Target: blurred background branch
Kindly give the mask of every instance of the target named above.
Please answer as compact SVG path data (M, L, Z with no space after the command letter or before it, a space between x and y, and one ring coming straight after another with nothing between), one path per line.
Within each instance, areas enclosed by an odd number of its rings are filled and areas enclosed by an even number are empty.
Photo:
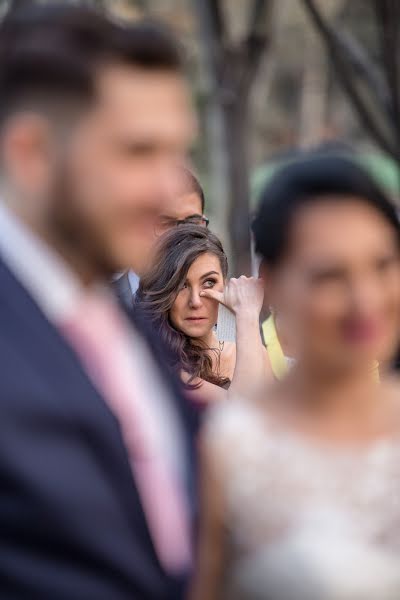
M381 183L393 197L399 197L400 131L399 52L400 0L217 0L69 0L96 4L121 18L132 21L143 16L159 19L175 31L185 50L189 64L188 75L199 117L200 133L194 152L194 161L207 198L206 209L211 219L211 227L222 239L229 255L232 274L249 273L251 261L249 223L262 187L279 165L294 158L301 150L323 146L355 151L375 173ZM23 10L35 0L0 0L0 10Z
M220 145L220 153L225 156L225 164L222 166L225 180L222 193L228 195L229 201L223 200L224 210L224 220L227 227L224 238L228 238L230 250L232 273L251 273L251 261L249 220L250 209L249 202L250 191L249 184L248 144L249 128L248 123L249 97L262 59L267 53L272 35L272 19L273 0L258 0L248 1L248 9L245 19L246 23L242 34L237 40L229 31L226 4L224 13L222 0L196 0L195 7L198 12L200 24L200 34L202 38L211 82L209 110L213 113L212 118L219 133L219 139L214 142Z
M368 51L360 46L352 36L336 30L325 16L317 0L302 0L305 7L314 25L321 35L339 80L356 112L368 132L382 149L389 154L400 166L400 112L398 82L398 66L400 14L400 4L392 0L370 0L376 16L376 32L379 38L381 60L377 63L368 55Z

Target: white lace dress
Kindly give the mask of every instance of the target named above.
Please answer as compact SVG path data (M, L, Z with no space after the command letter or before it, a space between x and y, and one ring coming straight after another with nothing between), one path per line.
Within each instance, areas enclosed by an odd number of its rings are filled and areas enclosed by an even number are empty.
M370 445L338 448L316 444L294 434L275 432L271 421L268 425L258 408L236 401L218 407L210 417L206 429L206 437L219 458L226 510L226 523L230 559L225 580L226 588L223 598L231 600L400 600L400 439L389 438Z

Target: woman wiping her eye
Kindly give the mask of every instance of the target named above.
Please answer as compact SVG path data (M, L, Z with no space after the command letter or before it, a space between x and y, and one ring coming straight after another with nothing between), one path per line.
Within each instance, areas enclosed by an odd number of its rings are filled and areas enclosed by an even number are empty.
M208 402L228 397L228 393L245 394L252 387L262 382L271 375L268 358L260 336L259 316L263 300L263 287L259 279L243 277L227 281L227 259L220 242L216 236L204 228L193 225L184 225L162 236L152 268L142 279L137 296L137 303L145 317L149 319L171 352L169 368L179 374L190 394ZM219 342L215 330L220 302L235 313L236 321L236 342Z

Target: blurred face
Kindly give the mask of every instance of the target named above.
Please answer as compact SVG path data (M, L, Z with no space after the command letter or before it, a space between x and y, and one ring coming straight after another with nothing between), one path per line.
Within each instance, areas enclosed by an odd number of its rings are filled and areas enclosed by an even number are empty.
M177 221L182 221L191 218L199 218L203 217L201 199L196 193L192 192L186 193L176 193L178 194L169 193L168 198L164 204L162 211L159 218L158 227L158 232L161 234L174 227Z
M139 254L142 258L141 262L136 261L137 267L135 270L140 274L144 273L151 262L156 240L162 235L172 228L177 226L177 221L182 221L192 217L202 218L202 205L200 197L195 193L182 193L182 189L176 190L175 182L172 182L172 188L169 189L164 200L161 211L157 218L156 226L147 231L147 235L143 235L139 238L140 242Z
M140 238L152 235L156 217L160 212L170 184L171 165L183 160L192 141L195 123L185 83L179 75L167 72L152 72L120 66L111 66L103 69L98 78L98 97L94 105L83 114L60 143L45 154L39 145L35 146L36 155L32 157L33 152L9 152L8 170L15 172L15 161L19 160L17 185L29 191L30 196L46 197L47 205L41 204L42 220L51 230L51 235L76 249L77 254L88 258L100 272L109 273L132 264L133 257L140 255ZM10 146L13 140L9 137L6 142ZM46 141L44 132L41 146Z
M188 270L187 276L182 288L179 292L173 305L170 312L170 320L172 324L176 329L193 338L204 338L208 336L217 322L218 316L218 303L208 298L201 297L199 293L207 289L213 288L219 291L223 291L224 286L224 282L219 261L217 257L213 254L205 253L197 258Z
M400 294L399 253L393 230L378 212L356 198L349 198L347 202L327 199L319 204L303 207L295 218L291 231L289 252L270 279L268 289L269 295L293 341L296 345L296 355L300 358L305 358L312 364L320 364L337 369L348 369L365 367L375 360L385 360L391 356L399 340Z

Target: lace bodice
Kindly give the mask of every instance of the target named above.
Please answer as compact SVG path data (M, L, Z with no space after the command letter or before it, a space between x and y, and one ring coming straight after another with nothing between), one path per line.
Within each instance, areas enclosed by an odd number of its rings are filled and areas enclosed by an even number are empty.
M277 432L256 407L236 401L217 408L207 426L207 439L216 453L221 472L226 510L226 522L233 559L229 569L227 598L290 600L400 600L400 439L389 438L366 446L333 447L308 441L300 435Z

